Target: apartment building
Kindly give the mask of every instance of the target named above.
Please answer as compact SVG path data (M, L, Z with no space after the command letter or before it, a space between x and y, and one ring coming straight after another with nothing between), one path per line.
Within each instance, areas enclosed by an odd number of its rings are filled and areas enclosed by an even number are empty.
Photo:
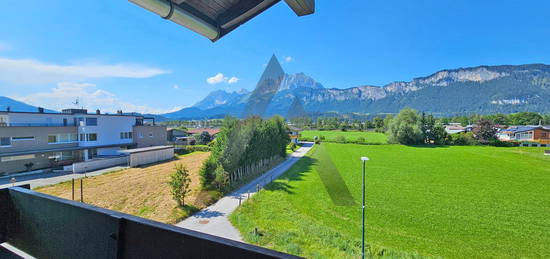
M140 115L128 115L121 112L114 114L101 114L99 110L94 113L88 113L86 109L66 109L59 113L46 113L40 107L37 112L22 112L0 111L0 175L24 171L69 165L75 162L84 161L98 157L118 156L120 150L138 147L164 145L166 144L166 128L153 123L146 123L147 119ZM136 132L140 137L136 138Z

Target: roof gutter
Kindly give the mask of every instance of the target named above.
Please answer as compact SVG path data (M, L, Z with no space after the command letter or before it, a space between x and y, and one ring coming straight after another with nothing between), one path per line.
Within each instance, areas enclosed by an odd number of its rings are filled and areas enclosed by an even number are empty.
M129 0L129 1L162 17L173 22L183 26L210 39L210 40L215 41L220 35L220 30L216 27L191 13L181 8L170 0Z

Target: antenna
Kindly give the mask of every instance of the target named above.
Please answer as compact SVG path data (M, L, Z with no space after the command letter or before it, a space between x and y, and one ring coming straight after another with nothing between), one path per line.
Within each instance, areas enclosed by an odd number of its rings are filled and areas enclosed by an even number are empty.
M75 101L76 102L71 103L74 104L78 109L79 103L79 98L77 97Z

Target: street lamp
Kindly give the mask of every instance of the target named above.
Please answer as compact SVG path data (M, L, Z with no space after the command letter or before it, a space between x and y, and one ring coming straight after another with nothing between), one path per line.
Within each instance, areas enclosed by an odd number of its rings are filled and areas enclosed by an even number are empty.
M365 167L366 161L370 160L369 159L368 157L361 157L362 165L362 258L364 259L365 257Z

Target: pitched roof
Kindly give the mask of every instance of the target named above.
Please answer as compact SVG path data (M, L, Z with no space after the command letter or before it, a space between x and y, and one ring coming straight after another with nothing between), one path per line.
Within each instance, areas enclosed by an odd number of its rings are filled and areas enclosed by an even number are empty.
M507 132L514 133L518 133L522 132L531 131L537 129L541 129L550 131L550 129L542 126L518 126L516 127L511 127L505 130Z
M205 131L207 132L212 136L219 133L220 132L220 128L190 128L186 131L190 134L200 134Z

